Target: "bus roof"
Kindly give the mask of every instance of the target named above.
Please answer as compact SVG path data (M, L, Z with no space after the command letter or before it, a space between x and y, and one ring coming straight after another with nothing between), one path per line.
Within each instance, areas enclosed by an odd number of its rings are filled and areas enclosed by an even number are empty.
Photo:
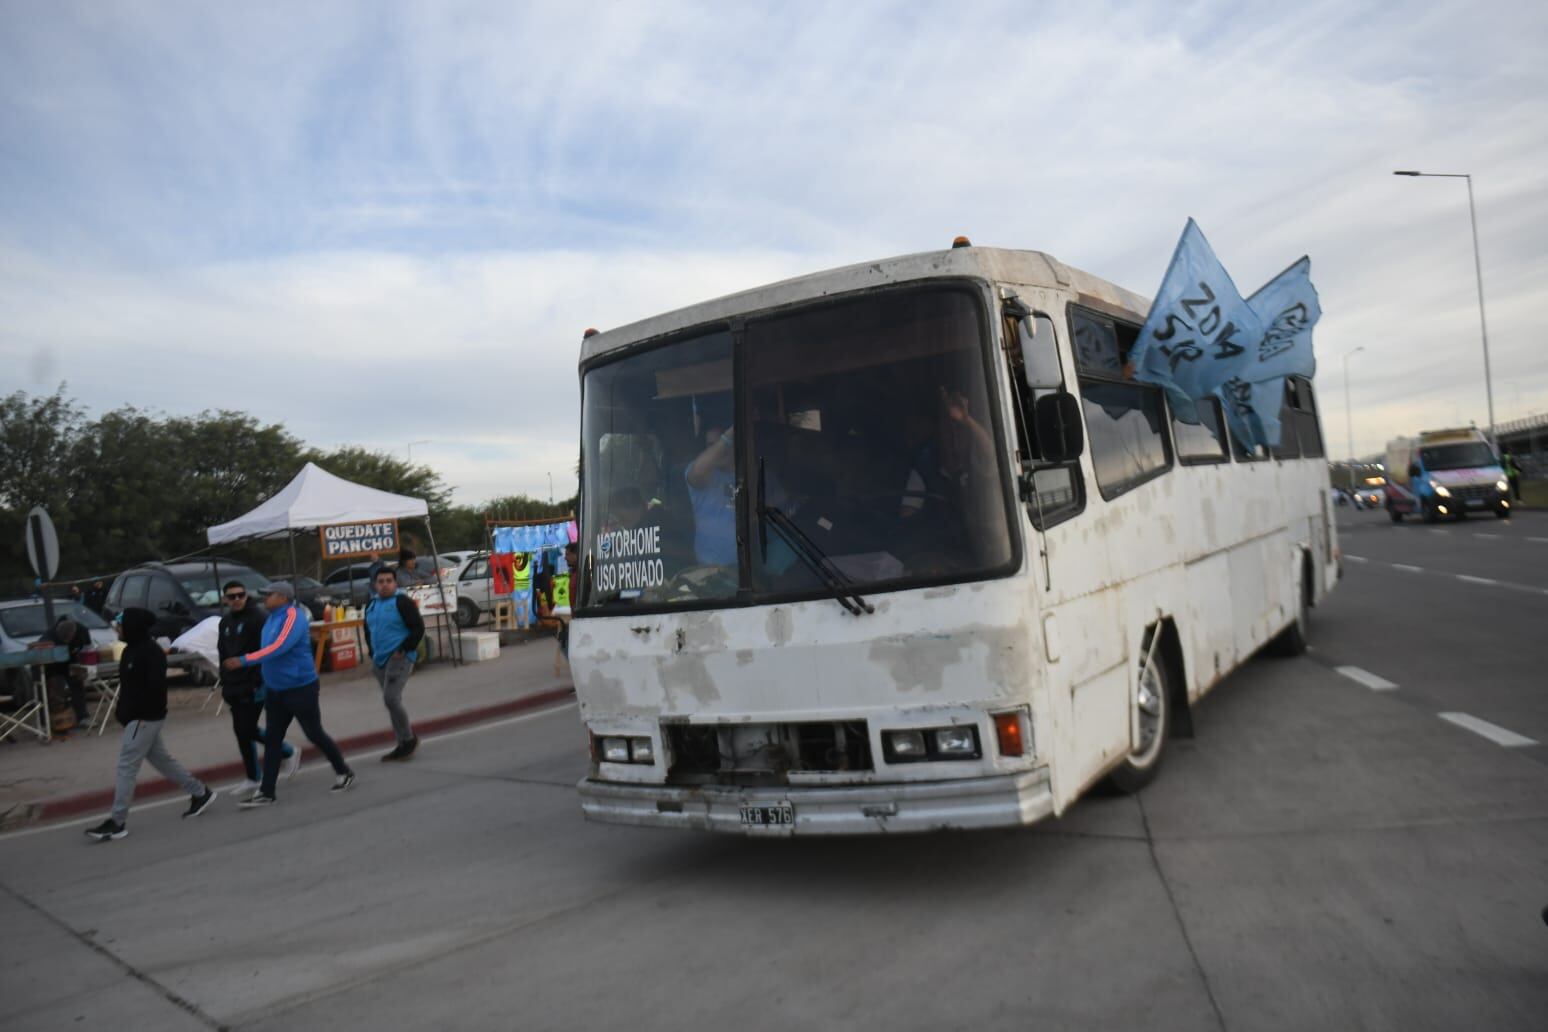
M582 340L581 363L623 347L747 313L768 310L833 295L929 279L960 278L1072 291L1080 301L1142 322L1150 307L1149 299L1065 264L1042 252L970 246L901 256L813 273L713 299L595 334Z

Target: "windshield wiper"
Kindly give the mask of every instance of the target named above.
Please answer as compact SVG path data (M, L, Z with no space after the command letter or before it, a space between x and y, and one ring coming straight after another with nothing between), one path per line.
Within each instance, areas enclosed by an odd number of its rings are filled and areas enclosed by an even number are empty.
M776 506L764 504L765 488L764 462L760 459L758 481L757 509L760 520L760 543L766 558L767 545L765 527L772 526L797 556L829 589L834 599L853 615L874 613L874 607L860 595L853 584L821 549L795 523L789 516Z

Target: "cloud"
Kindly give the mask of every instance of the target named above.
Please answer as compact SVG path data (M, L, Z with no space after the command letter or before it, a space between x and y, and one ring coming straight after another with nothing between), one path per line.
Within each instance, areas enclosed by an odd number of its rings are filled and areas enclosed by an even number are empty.
M945 246L960 231L983 244L1038 248L1145 294L1154 289L1184 219L1195 215L1247 291L1309 252L1327 313L1317 332L1326 429L1342 441L1342 357L1350 351L1356 447L1370 451L1398 432L1484 414L1470 233L1461 181L1394 179L1393 167L1474 172L1499 415L1548 408L1548 373L1533 336L1548 280L1548 201L1538 185L1548 156L1548 72L1538 53L1548 11L1521 5L1233 4L1186 5L854 4L516 6L498 4L48 5L11 20L0 44L0 358L40 382L63 374L95 408L130 401L182 412L225 403L283 415L308 439L396 448L419 438L471 498L512 471L574 466L577 334L814 268ZM518 488L546 494L546 475Z

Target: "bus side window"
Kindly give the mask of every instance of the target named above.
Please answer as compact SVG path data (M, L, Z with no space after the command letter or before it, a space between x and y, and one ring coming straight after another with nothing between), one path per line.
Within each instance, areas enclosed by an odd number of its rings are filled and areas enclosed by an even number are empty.
M1277 445L1271 447L1272 456L1279 460L1301 458L1302 452L1298 437L1298 428L1294 410L1295 389L1293 383L1287 379L1284 384L1279 415L1280 425L1280 439Z
M1090 455L1100 494L1109 501L1168 471L1172 464L1171 443L1166 428L1166 409L1161 388L1126 379L1124 366L1129 350L1137 339L1139 328L1071 307L1071 320Z
M1038 529L1045 529L1078 514L1084 506L1083 482L1078 460L1057 464L1040 462L1041 450L1035 436L1032 413L1039 398L1064 390L1064 380L1053 319L1040 312L1023 315L1007 311L1004 319L1007 359L1015 392L1016 412L1015 419L1020 471L1031 474L1030 492L1023 492L1030 518Z

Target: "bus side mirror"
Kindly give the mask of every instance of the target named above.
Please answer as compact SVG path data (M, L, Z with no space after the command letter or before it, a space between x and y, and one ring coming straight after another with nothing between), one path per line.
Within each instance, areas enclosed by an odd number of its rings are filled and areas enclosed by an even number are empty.
M1079 458L1084 446L1083 425L1081 419L1080 406L1072 394L1062 390L1038 398L1034 408L1034 428L1042 462L1063 463Z

